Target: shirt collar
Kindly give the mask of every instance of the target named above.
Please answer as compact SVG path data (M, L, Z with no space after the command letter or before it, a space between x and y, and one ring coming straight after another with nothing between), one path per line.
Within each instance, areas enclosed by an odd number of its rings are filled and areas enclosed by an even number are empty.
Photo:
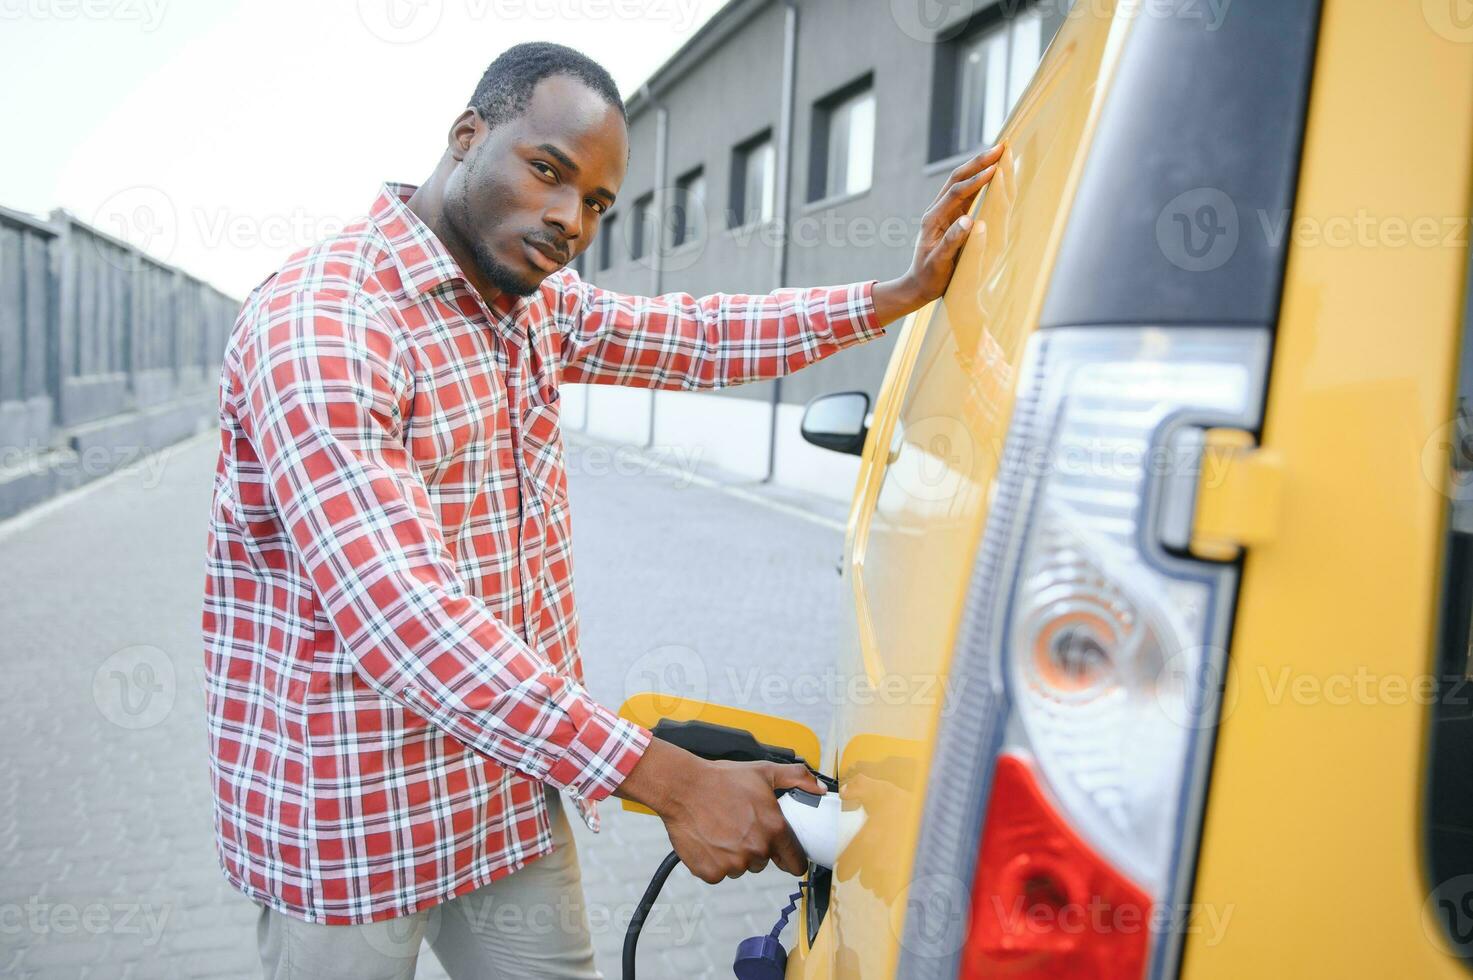
M371 222L385 235L391 257L400 274L403 289L410 299L415 298L453 280L461 280L472 296L478 295L457 262L434 233L406 204L418 186L399 182L386 182L381 187L370 213ZM493 303L486 304L494 315L505 316L513 312L521 298L502 293Z

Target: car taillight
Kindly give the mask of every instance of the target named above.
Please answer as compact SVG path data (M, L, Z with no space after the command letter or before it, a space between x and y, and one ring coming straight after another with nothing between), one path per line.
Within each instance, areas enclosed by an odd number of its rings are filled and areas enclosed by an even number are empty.
M1006 753L997 760L974 891L969 931L962 962L963 977L1139 978L1147 952L1143 930L1101 930L1101 921L1131 916L1138 922L1149 909L1149 897L1086 844L1046 798L1027 760Z
M1174 972L1183 904L1187 900L1213 730L1217 720L1238 567L1195 560L1180 550L1189 533L1205 428L1257 428L1269 347L1266 333L1252 329L1069 328L1044 331L1032 338L949 681L955 699L940 723L915 871L934 894L949 874L956 881L954 926L942 935L934 915L906 918L900 974L919 977L1102 978L1125 980Z

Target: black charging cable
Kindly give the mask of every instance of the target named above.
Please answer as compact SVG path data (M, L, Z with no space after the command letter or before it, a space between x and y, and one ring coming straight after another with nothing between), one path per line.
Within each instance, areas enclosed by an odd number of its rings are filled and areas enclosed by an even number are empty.
M636 955L638 940L644 924L663 886L680 859L675 851L671 850L661 863L647 887L634 912L626 932L622 956L622 972L623 980L635 980L636 970Z
M644 924L666 881L680 860L673 849L662 861L642 896L634 912L627 930L622 951L622 980L636 980L636 963L637 945ZM769 934L774 944L787 923L804 889L812 887L812 870L810 866L810 875L799 881L799 891L789 897L789 903L781 912L780 918Z

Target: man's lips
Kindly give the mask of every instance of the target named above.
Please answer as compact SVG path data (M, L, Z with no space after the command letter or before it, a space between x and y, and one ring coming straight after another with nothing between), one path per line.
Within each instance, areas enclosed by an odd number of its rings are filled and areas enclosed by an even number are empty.
M566 255L533 240L525 240L528 253L532 258L534 264L548 272L555 271L567 263Z

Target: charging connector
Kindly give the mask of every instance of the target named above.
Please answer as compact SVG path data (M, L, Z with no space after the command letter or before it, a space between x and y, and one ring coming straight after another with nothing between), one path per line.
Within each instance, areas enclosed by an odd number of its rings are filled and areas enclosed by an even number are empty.
M814 770L790 748L762 744L749 731L697 720L678 721L663 718L650 730L654 736L712 761L803 763L833 796L829 803L822 802L827 798L792 788L779 793L779 805L799 842L806 849L810 844L831 862L836 837L818 826L838 812L837 781ZM802 892L796 893L771 934L748 939L739 946L736 964L739 977L757 980L780 976L787 956L777 938ZM622 958L623 980L635 980L637 944L642 927L668 877L680 860L673 849L662 861L635 910L626 933Z

